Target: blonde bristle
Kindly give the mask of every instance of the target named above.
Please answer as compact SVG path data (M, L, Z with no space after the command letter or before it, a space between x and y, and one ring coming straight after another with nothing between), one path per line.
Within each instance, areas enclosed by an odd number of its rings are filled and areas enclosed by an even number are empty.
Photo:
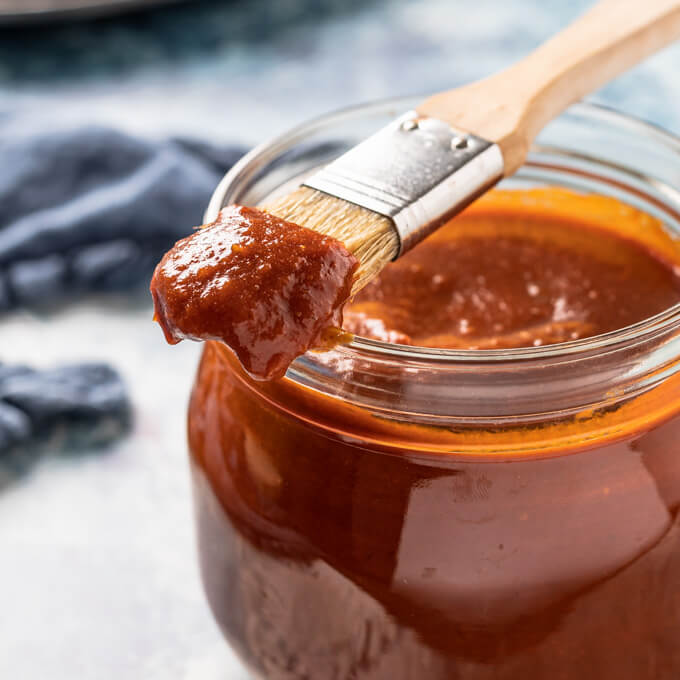
M262 207L268 211L281 218L338 239L360 262L357 276L351 294L355 294L382 270L384 266L394 259L399 250L399 239L391 220L367 209L304 186L287 195L276 198Z

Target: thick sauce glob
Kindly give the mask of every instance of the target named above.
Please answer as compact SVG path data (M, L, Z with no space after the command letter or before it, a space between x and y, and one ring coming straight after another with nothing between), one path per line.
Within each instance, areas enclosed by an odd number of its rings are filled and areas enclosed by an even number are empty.
M342 324L342 306L349 296L358 262L339 241L255 209L231 205L222 210L217 220L177 243L164 257L156 269L151 286L157 319L164 331L167 341L173 344L185 338L197 340L222 340L235 352L244 368L255 378L270 379L282 376L293 359L312 347L324 346L333 328Z

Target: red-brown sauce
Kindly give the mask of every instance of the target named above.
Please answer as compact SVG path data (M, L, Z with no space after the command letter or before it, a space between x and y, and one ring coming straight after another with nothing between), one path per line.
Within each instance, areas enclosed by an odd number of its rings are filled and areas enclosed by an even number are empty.
M340 242L253 208L232 205L222 210L217 220L177 243L163 258L157 267L151 283L156 318L163 329L167 340L173 344L185 338L197 340L221 340L233 350L246 370L254 377L268 379L282 376L293 359L310 348L324 345L328 331L342 324L342 306L349 296L358 262Z
M573 216L526 212L523 216L489 214L476 207L459 220L454 220L402 258L386 267L345 309L344 329L356 334L389 342L432 347L470 349L495 349L552 344L596 335L629 326L664 310L680 301L680 268L675 268L664 256L635 239L615 233L616 223L608 227L574 222ZM605 198L562 194L562 199L584 204L584 208L597 207ZM644 219L640 213L629 212L627 217ZM619 209L612 212L624 221Z
M680 673L680 375L669 372L659 384L609 408L487 425L469 421L405 421L398 403L379 404L383 379L387 393L408 399L413 373L375 374L370 386L377 408L359 407L339 395L323 394L291 380L252 382L221 343L208 342L190 401L189 432L203 582L216 619L235 650L259 679L288 680L678 680ZM652 314L678 300L678 246L654 219L613 200L549 190L491 193L393 266L347 309L349 326L382 339L450 346L494 347L569 339L615 328Z

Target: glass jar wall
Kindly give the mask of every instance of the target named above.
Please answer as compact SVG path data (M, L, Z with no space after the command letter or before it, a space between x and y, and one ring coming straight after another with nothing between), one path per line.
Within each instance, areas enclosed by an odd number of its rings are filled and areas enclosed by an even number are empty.
M680 672L680 547L677 516L680 500L680 310L673 308L632 327L590 339L531 349L484 351L449 351L392 345L361 339L326 354L309 353L295 362L284 380L260 384L249 379L222 345L207 343L189 407L189 433L202 573L210 605L227 638L257 678L485 680L675 680ZM670 232L678 231L678 142L660 131L603 109L579 104L545 130L527 164L508 186L551 185L615 196L661 219ZM357 141L414 102L403 100L357 109L321 119L251 153L225 179L209 207L208 219L226 202L256 203Z

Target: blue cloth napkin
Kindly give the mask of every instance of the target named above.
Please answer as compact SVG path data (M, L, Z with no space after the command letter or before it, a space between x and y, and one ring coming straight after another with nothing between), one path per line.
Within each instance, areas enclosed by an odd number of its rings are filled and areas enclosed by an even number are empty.
M165 250L201 222L202 213L218 181L244 151L239 148L220 148L181 139L153 142L107 128L93 127L46 132L28 129L4 138L0 131L0 155L3 171L0 175L0 312L19 306L43 306L92 291L120 291L147 282L153 267Z
M20 306L41 307L96 291L123 291L147 285L156 262L171 245L201 222L202 213L218 181L244 151L240 148L222 148L191 140L173 139L152 142L103 126L49 131L4 123L0 122L0 157L3 171L0 175L0 313ZM108 441L126 430L130 420L130 403L118 372L104 364L78 364L42 371L0 363L0 456L6 463L27 462L26 452L59 433L60 440L78 438L89 443Z
M106 445L128 431L131 421L131 405L123 382L116 370L105 364L93 363L80 363L39 371L23 365L0 364L0 489L4 482L15 478L28 469L38 453L48 448L43 445L51 440L72 449Z

